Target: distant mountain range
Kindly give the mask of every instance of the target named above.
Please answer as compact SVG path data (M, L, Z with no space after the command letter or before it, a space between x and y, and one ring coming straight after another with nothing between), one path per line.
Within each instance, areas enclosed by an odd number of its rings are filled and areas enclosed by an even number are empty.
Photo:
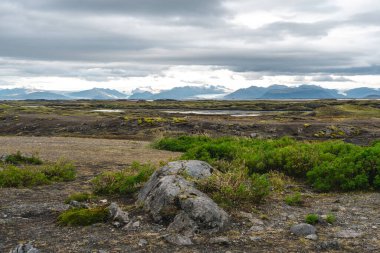
M184 100L195 99L201 99L207 97L223 97L227 94L225 87L213 86L186 86L184 87L176 87L169 90L164 90L158 93L154 93L147 91L143 92L143 91L138 90L131 95L128 99L142 99L147 100L170 99Z
M219 86L205 86L201 87L197 86L176 87L168 90L163 90L157 93L141 90L134 90L130 96L117 90L111 89L95 88L88 90L73 92L47 91L35 91L22 88L8 89L4 89L0 90L0 100L35 100L39 99L50 100L75 100L79 99L98 100L116 100L120 99L145 100L173 99L178 100L213 99L240 100L273 99L380 99L380 90L378 89L363 87L349 90L344 93L334 89L328 89L313 85L303 85L296 87L291 87L283 85L273 85L268 87L264 87L252 86L248 88L240 89L230 93L223 87Z

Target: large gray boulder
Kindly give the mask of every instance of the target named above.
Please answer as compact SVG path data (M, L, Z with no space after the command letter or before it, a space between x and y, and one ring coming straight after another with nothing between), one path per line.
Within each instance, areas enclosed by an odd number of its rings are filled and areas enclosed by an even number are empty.
M180 234L187 237L197 230L212 232L222 231L228 224L230 216L205 194L197 189L193 183L185 179L189 177L197 179L203 179L211 176L213 169L209 164L199 161L178 161L172 162L158 170L154 173L144 187L139 193L138 198L138 203L142 205L146 211L148 211L156 222L162 222L170 224L168 228L169 232Z

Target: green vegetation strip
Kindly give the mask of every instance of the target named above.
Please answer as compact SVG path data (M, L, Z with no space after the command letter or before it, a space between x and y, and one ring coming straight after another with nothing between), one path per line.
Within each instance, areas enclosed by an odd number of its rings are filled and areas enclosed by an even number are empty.
M49 184L53 182L65 182L74 180L76 176L76 169L71 163L61 160L55 163L41 165L42 161L38 157L34 156L30 157L24 156L19 152L18 153L11 155L5 157L4 161L0 162L0 188L19 187L30 187Z
M235 178L236 182L246 182L258 177L257 174L264 175L269 172L276 171L295 178L304 179L317 190L325 192L332 191L375 190L380 190L380 142L375 142L372 146L364 147L337 141L315 142L302 142L287 137L274 140L264 140L244 138L225 137L221 138L213 138L202 136L181 136L183 137L161 139L154 144L155 148L164 150L184 152L182 159L196 159L208 162L224 173L224 175L213 181L228 180L224 178ZM237 184L237 186L229 190L239 190L241 184ZM214 182L208 182L212 189Z

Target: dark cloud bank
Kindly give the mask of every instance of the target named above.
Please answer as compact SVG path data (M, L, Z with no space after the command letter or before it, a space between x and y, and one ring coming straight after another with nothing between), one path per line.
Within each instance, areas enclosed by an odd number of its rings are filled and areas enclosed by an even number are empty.
M225 68L238 72L258 72L268 75L315 75L315 81L333 81L342 82L350 80L342 77L334 80L330 75L380 75L380 61L376 44L379 38L380 22L378 9L363 9L357 13L340 15L343 11L334 1L320 0L294 0L290 1L274 0L260 1L184 0L46 0L2 0L0 4L0 77L8 75L27 76L70 76L82 78L103 80L103 77L118 77L141 76L159 73L163 70L178 65L201 65ZM290 17L295 13L310 17L322 15L314 21L307 20L303 21L285 20L269 22L254 28L232 22L236 16L247 10L257 10L277 12ZM330 46L320 41L338 29L342 29L350 39L350 29L371 29L371 37L361 46L350 46L350 41L341 46L332 39ZM254 13L251 21L255 22Z

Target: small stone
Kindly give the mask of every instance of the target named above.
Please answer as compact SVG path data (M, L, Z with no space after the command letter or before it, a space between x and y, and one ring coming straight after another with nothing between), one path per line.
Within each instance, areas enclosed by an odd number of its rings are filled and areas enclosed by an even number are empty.
M264 225L264 222L262 220L255 218L253 218L249 220L254 224L259 225Z
M362 236L363 234L364 233L354 231L349 229L347 230L343 230L337 233L336 236L338 238L357 238Z
M316 234L316 228L313 226L309 224L304 223L300 223L302 224L299 224L292 226L290 230L291 232L292 233L298 236L305 236L309 235Z
M71 200L69 204L71 207L76 208L89 208L87 207L89 206L84 203L79 202L74 200Z
M338 242L336 241L329 241L325 242L322 242L320 243L316 246L317 250L323 251L334 250L339 250L340 248L340 246Z
M259 136L258 133L251 133L250 136L252 138L257 138Z
M121 210L121 209L117 204L113 202L113 204L112 202L108 208L109 214L112 220L116 222L118 222L122 224L127 224L129 221L128 213Z
M342 211L346 211L346 208L342 206L340 206L339 205L338 210L344 212Z
M254 226L256 225L252 226L249 230L251 232L259 232L264 230L264 227L260 226Z
M121 227L123 225L119 222L114 222L111 224L117 228Z
M313 234L306 236L305 239L311 240L315 241L318 240L318 236L316 234Z
M257 241L259 241L263 239L260 237L250 236L249 239L254 242Z
M177 234L178 235L169 235L165 237L166 241L172 244L179 246L187 246L194 245L189 237Z
M212 238L208 241L212 244L217 244L226 245L230 244L230 242L228 238L226 237L216 237Z
M240 214L240 217L245 218L250 220L254 218L252 214L253 213L242 212L238 213Z
M137 221L133 223L132 226L133 228L137 228L140 227L140 223L141 222Z
M148 244L147 240L143 239L140 239L138 245L141 247L143 247L147 245Z
M106 204L108 201L107 199L104 199L100 200L100 203Z

